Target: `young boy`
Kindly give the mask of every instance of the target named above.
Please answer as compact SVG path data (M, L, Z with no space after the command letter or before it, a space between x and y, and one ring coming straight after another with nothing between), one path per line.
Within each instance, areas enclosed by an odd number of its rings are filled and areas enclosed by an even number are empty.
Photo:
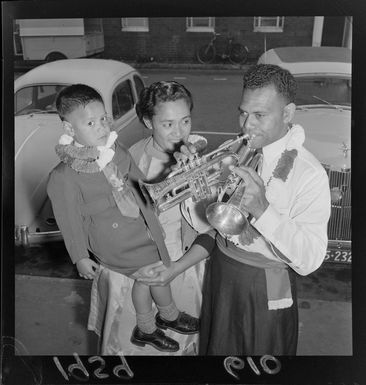
M140 197L136 181L144 177L133 161L128 151L115 141L117 134L110 130L110 120L107 115L103 101L99 93L89 86L76 84L62 90L56 100L56 107L63 124L65 133L56 147L56 152L62 161L51 172L47 189L52 205L56 220L63 236L67 250L81 277L92 279L96 276L98 264L89 258L88 250L92 252L99 263L113 270L133 278L133 273L142 267L162 259L165 264L169 264L169 259L161 231L160 225L151 208ZM147 286L135 281L132 290L132 298L136 313L137 324L132 333L131 342L140 346L151 345L161 351L179 351L179 344L174 340L166 336L156 325L164 329L168 328L183 334L198 333L199 320L178 310L172 298L170 286ZM152 306L152 299L156 303L158 311L155 322Z

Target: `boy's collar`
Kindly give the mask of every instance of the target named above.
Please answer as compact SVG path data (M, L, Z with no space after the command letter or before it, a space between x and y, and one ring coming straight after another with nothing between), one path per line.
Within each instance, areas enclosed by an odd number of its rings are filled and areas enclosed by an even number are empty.
M71 136L67 134L63 134L60 138L59 140L59 144L66 145L72 144L72 143L77 147L85 147L85 146L79 143ZM115 131L111 131L106 143L104 146L95 146L100 150L107 149L111 147L114 143L118 136L116 132Z

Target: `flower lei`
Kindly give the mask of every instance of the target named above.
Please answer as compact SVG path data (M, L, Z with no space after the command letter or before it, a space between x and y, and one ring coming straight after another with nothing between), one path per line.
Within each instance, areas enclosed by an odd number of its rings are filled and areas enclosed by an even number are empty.
M288 134L289 135L285 150L282 153L273 172L266 185L266 198L270 203L275 202L280 205L285 203L287 199L287 192L285 188L285 183L291 170L292 170L295 159L297 157L298 151L302 146L305 140L305 136L303 128L299 125L292 125Z
M112 161L115 151L111 148L117 137L117 133L112 130L104 146L76 146L72 137L65 134L60 137L59 143L55 148L57 154L62 162L66 164L77 172L94 173L102 171L106 178L113 188L112 193L114 199L122 215L134 218L139 217L139 207L131 190L127 183L128 178L128 174L122 175L118 169L116 164Z
M271 203L275 202L279 206L287 204L287 191L285 187L285 183L291 170L292 170L295 159L297 157L298 151L302 146L305 140L305 136L303 128L298 125L292 125L288 133L289 137L285 149L282 153L267 183L266 188L266 193L265 193L267 200ZM253 243L254 239L260 237L261 234L252 226L249 224L248 228L239 235L239 242L243 245L248 245Z
M117 137L116 131L112 131L105 146L86 146L80 147L75 145L72 137L65 134L60 137L59 142L55 147L56 153L62 162L66 164L77 172L94 173L101 171L105 166L113 158L114 152L110 147L112 146Z

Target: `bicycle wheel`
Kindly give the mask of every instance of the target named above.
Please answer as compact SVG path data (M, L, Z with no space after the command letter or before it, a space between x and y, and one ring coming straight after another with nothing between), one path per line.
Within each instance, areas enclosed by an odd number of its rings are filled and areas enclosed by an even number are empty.
M238 43L232 45L229 55L229 59L231 63L236 64L242 64L246 62L248 58L248 48Z
M202 46L197 50L196 55L198 61L203 64L207 64L213 62L214 59L216 54L215 49L212 45L204 45L206 46Z

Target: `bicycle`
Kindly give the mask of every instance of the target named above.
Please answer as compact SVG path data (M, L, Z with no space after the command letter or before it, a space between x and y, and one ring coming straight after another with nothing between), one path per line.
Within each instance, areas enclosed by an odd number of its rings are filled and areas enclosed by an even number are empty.
M196 52L196 57L199 62L203 64L208 64L213 62L216 56L218 56L222 59L228 59L233 64L243 64L247 61L249 52L248 48L240 43L234 42L234 39L232 37L228 37L224 51L218 55L216 44L217 35L218 36L222 35L219 33L213 32L213 35L209 43L205 45L198 48Z

